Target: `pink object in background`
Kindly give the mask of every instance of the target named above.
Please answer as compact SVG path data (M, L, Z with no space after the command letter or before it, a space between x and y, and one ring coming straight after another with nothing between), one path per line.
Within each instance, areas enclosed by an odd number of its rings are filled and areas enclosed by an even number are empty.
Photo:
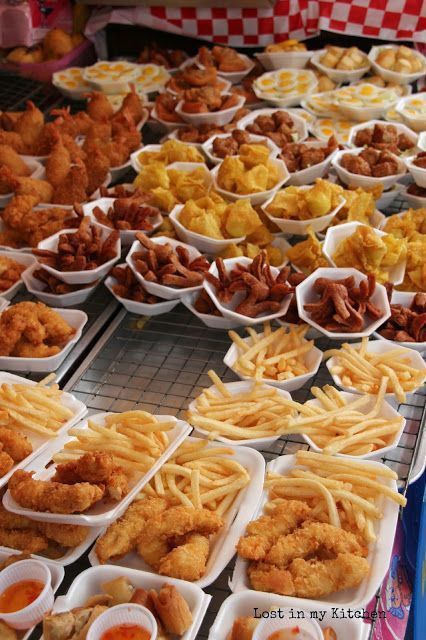
M48 0L42 4L35 0L30 0L21 4L13 5L6 0L1 0L0 5L0 48L8 48L23 46L30 47L39 42L48 31L54 27L60 27L68 31L72 30L72 8L69 0Z

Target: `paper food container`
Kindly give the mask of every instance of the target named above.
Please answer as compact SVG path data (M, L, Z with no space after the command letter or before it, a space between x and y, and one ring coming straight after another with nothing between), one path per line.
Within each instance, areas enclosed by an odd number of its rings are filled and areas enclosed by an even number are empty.
M120 517L145 484L149 481L184 440L191 430L188 424L181 420L177 420L172 416L160 415L156 416L160 422L174 422L175 426L172 430L167 432L169 439L169 444L163 453L145 474L139 474L137 478L129 482L129 492L121 501L115 502L108 500L101 500L85 513L63 514L37 511L22 507L14 501L8 489L3 498L3 503L6 509L12 512L45 522L54 522L62 524L74 524L95 527L105 526ZM65 443L73 439L73 436L66 435L58 438L35 460L25 469L35 471L34 479L48 480L55 474L55 464L45 468L54 454L62 450ZM102 413L89 416L90 420L100 424L104 423L105 418L112 413ZM78 425L79 429L88 429L88 421L85 420Z
M240 463L247 471L250 477L250 483L242 489L228 512L224 515L225 525L219 532L210 538L210 551L205 574L201 579L192 583L184 582L198 588L205 588L216 580L235 554L235 545L245 529L246 524L251 519L262 494L265 468L265 463L262 455L253 449L238 446L234 443L226 447L234 452L230 459ZM135 552L131 552L116 562L110 561L117 570L123 566L133 570L144 571L152 573L153 569ZM90 563L95 566L99 564L93 548L89 555ZM165 582L172 580L166 576L155 576ZM195 442L199 439L190 437L187 442ZM210 448L218 445L214 442L208 445Z
M398 519L399 505L389 499L381 501L380 506L383 514L383 518L374 522L374 529L377 536L377 541L371 544L367 558L370 565L370 572L358 587L337 592L316 600L297 598L298 608L302 609L308 607L316 609L323 606L351 608L355 609L364 607L373 599L383 580L388 570L392 552L392 541L394 537ZM247 592L250 588L247 572L248 562L238 556L235 566L230 586L233 593ZM295 466L295 455L285 455L277 458L268 464L267 471L285 475ZM264 505L267 501L267 492L264 493L253 520L262 515ZM394 491L398 491L396 481L391 479L385 479L384 483ZM384 466L379 462L367 460L362 462L371 468ZM277 597L269 594L270 599Z

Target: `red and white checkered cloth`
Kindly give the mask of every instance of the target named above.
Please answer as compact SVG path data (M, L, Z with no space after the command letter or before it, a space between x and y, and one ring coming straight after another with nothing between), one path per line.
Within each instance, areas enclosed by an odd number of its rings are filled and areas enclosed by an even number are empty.
M269 8L178 8L146 7L103 9L93 15L88 24L86 31L87 35L92 35L109 23L141 25L235 47L262 46L288 38L304 39L313 36L322 30L387 40L410 40L426 44L426 0L278 0Z

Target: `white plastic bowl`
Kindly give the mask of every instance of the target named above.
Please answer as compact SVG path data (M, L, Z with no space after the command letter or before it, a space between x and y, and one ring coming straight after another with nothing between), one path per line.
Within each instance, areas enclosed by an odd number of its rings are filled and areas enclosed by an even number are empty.
M145 303L132 300L117 295L113 290L113 286L117 284L117 280L111 275L106 278L104 284L110 292L124 307L128 312L143 316L153 317L171 311L180 302L179 298L168 300L164 300L154 304ZM124 263L118 266L122 267L127 265Z
M401 427L395 433L392 440L385 446L366 454L356 456L343 453L335 453L336 457L354 457L365 460L369 459L380 458L394 449L398 446L400 440L406 424L406 420L403 416ZM386 401L383 401L378 417L391 420L401 417L397 410ZM376 402L376 395L369 395L369 403L358 409L361 413L366 414L373 410ZM318 453L322 453L323 449L317 445L308 435L302 433L302 436L311 449ZM359 399L359 393L341 392L341 394L348 404ZM304 404L309 406L318 407L323 407L322 403L316 398L309 400Z
M381 45L372 47L368 55L371 65L376 74L383 78L387 82L394 82L400 85L405 85L414 82L426 74L426 58L418 51L412 49L413 54L423 62L423 68L421 71L408 74L394 71L386 69L377 63L376 60L380 52L384 50L391 49L395 50L399 48L398 45Z
M403 185L396 183L389 190L383 191L380 197L376 202L376 205L379 210L383 210L387 209L391 205L398 195L402 195Z
M150 610L139 604L127 603L125 604L117 605L109 608L99 615L91 624L87 633L87 640L101 640L105 633L115 627L123 625L137 625L150 633L150 640L154 640L157 636L157 622Z
M22 155L21 157L24 162L27 166L31 172L29 176L33 179L45 179L45 168L41 162L37 157L26 156ZM14 192L10 192L5 194L0 194L0 208L4 208L12 199L14 195Z
M25 269L21 274L20 278L9 288L0 292L1 299L11 300L23 286L25 274L29 272L31 267L37 262L35 257L29 253L25 253L11 250L0 250L0 258L2 257L9 258L26 267Z
M358 131L362 131L366 129L370 129L373 130L375 125L384 125L385 123L381 120L374 119L369 121L358 124L352 127L349 134L349 138L348 143L350 147L355 149L359 148L355 143L355 138ZM389 122L389 124L393 125L397 131L398 134L404 134L412 140L413 144L413 148L416 148L418 141L418 135L405 125L397 122ZM407 154L406 150L403 154Z
M279 177L278 181L273 188L265 191L241 195L224 189L219 186L217 180L218 174L222 163L215 166L211 171L211 176L213 180L214 189L227 200L235 201L249 199L252 205L253 206L260 205L267 200L288 181L290 175L283 160L280 160L276 158L270 158L269 161L278 168Z
M51 610L54 602L54 596L51 584L51 574L48 566L38 560L30 559L17 562L10 565L1 571L0 576L0 594L15 583L28 579L41 581L45 585L38 597L29 605L13 613L2 613L1 618L5 623L14 629L21 630L29 629L40 622L45 614Z
M319 60L325 55L326 51L321 49L320 51L315 52L310 61L320 72L326 75L334 82L340 83L343 82L353 82L359 79L369 71L371 65L370 62L365 54L365 65L361 68L350 71L331 68L324 65Z
M280 434L278 432L276 435L262 438L253 438L236 440L230 439L224 436L215 435L214 441L222 442L230 445L247 446L259 450L264 450L265 447L280 438ZM253 388L253 381L238 381L236 382L224 383L225 387L232 395L247 392ZM208 438L211 432L205 430L200 427L194 427L194 433L200 435L204 438ZM196 407L196 398L188 405L188 412L192 412L198 414ZM279 395L288 400L291 400L291 395L286 391L281 389L277 389ZM216 396L220 396L217 389L214 385L208 389ZM264 384L263 387L270 388L270 385Z
M34 277L33 272L43 267L37 262L23 274L23 279L26 289L38 299L49 306L63 308L81 305L90 297L95 289L98 285L99 281L94 282L92 285L66 294L55 294L50 292L46 292L44 283Z
M425 151L426 151L426 131L424 131L419 134L418 139L417 145L420 150Z
M197 311L194 306L196 300L200 292L197 291L192 293L186 294L180 300L185 306L188 309L208 327L215 329L229 330L240 326L240 322L231 320L223 316L217 316L209 314L204 314Z
M44 269L59 279L68 284L88 284L96 281L105 276L120 257L121 253L121 242L119 237L116 243L116 256L112 259L94 269L85 271L60 271L46 264L41 264ZM54 251L57 251L58 244L60 236L64 234L73 234L77 232L77 229L64 229L57 233L42 241L37 245L38 249ZM104 242L112 231L93 222L93 226L98 226L101 230L101 242Z
M408 102L415 99L422 101L425 108L426 108L426 91L413 95L404 97L399 100L395 107L396 112L400 115L405 123L413 130L420 133L426 131L426 114L420 115L412 115L407 112L406 108Z
M408 169L413 178L415 183L420 187L426 188L426 168L422 168L415 165L414 161L416 158L415 154L405 159L405 162Z
M213 154L213 143L216 138L222 139L232 137L232 132L221 134L215 134L202 144L202 150L210 162L216 165L223 161L223 158ZM272 140L265 136L250 134L249 137L249 144L264 143L269 149L271 158L275 158L280 153L280 149L275 144Z
M380 340L392 343L392 344L411 349L418 351L420 353L426 353L426 341L420 342L409 342L390 340L388 338L384 338L379 332L381 327L374 333L375 337ZM394 291L392 292L391 305L399 304L405 307L409 308L417 292L412 292Z
M202 282L204 287L216 306L221 312L223 316L235 321L244 326L251 326L263 322L269 321L284 315L287 311L293 294L286 295L280 304L280 310L274 313L263 314L253 318L236 312L235 309L238 305L246 296L246 292L236 292L229 303L223 303L218 300L214 286L206 279ZM226 272L231 271L238 264L247 267L254 261L246 257L240 257L238 258L231 258L223 260ZM210 267L209 272L218 278L218 270L214 261ZM280 269L270 266L272 276L278 276Z
M383 314L379 319L375 320L371 319L366 315L364 317L364 329L360 332L343 332L331 331L326 329L312 319L309 313L304 309L304 305L310 303L320 301L320 295L313 291L313 286L316 280L321 277L328 278L334 280L341 280L350 276L354 276L357 286L361 281L367 279L365 275L356 269L348 268L333 268L323 267L317 269L298 285L295 292L299 317L305 322L309 324L328 337L337 340L356 339L369 336L391 315L390 307L387 296L385 286L377 284L370 301L382 310Z
M9 356L0 356L0 369L8 371L20 371L49 373L54 371L61 365L65 358L80 338L84 327L88 320L88 316L83 311L72 309L53 308L68 324L76 330L75 334L71 338L59 353L48 357L36 358Z
M246 236L230 238L228 239L215 239L192 231L188 229L180 222L179 217L181 212L185 205L176 205L170 213L169 218L174 228L179 239L197 249L202 253L210 255L216 255L232 244L237 244L244 241Z
M394 98L371 105L355 106L348 102L338 100L338 96L336 96L336 105L338 105L340 112L348 119L358 122L365 122L370 120L383 118L387 111L393 106L395 106L398 99L398 95L394 94ZM377 86L373 88L377 90Z
M142 147L136 151L131 154L130 159L131 165L135 172L139 173L146 165L140 162L139 157L145 153L156 152L160 152L162 149L162 143L158 144L152 144ZM198 160L197 164L205 163L205 158ZM186 144L185 142L181 144Z
M145 252L145 249L137 239L131 247L129 252L126 258L126 262L130 267L137 278L148 292L166 300L174 300L181 297L185 294L202 288L201 284L195 287L177 288L166 286L155 282L151 282L145 279L136 269L132 257L135 252ZM171 238L160 236L152 239L154 243L162 245L169 244L175 249L178 246L184 246L188 251L191 262L202 254L193 247L189 245Z
M408 193L408 188L412 183L407 184L400 186L400 193L401 197L405 200L410 208L417 209L422 208L426 208L426 195L422 197L423 196L416 196Z
M154 105L151 110L150 115L150 119L156 121L162 125L166 130L170 132L180 127L187 126L187 123L183 121L181 122L170 122L162 119L158 115L155 104Z
M288 185L300 186L313 184L317 178L322 178L327 174L333 158L337 152L337 148L322 161L304 169L291 173L288 181ZM327 145L321 141L308 141L303 143L305 145L309 148L322 148Z
M245 104L245 96L237 95L238 99L236 105L219 111L215 111L204 113L191 113L184 111L182 107L185 100L180 100L176 106L175 111L184 121L197 127L203 124L209 124L219 126L223 126L231 122L237 111ZM221 94L229 97L236 94Z
M308 135L307 121L300 116L293 112L295 110L279 108L265 108L253 111L239 120L238 124L238 128L246 130L247 126L255 121L258 116L266 115L270 115L277 112L284 111L291 117L294 123L294 142L300 142L306 139Z
M382 224L386 219L386 217L382 212L377 209L375 209L375 210L368 220L369 225L377 229L380 229ZM321 232L317 233L318 238L323 241L325 237L325 232Z
M261 53L255 53L253 57L257 58L262 65L267 71L285 68L301 69L306 67L315 52L313 51L290 51L268 52L265 51Z
M315 376L321 364L323 352L314 345L311 350L305 355L305 363L308 369L307 373L300 375L288 380L278 380L267 378L260 378L260 382L291 392L301 388L312 378ZM224 364L228 367L242 380L253 380L253 378L243 374L234 368L237 359L241 354L237 345L233 343L228 350L223 360ZM244 338L244 342L251 345L251 337ZM263 337L263 331L258 336Z
M340 376L332 372L333 368L338 365L336 356L333 356L326 361L326 366L332 378L335 385L345 391L358 394L363 394L364 392L354 387L344 385ZM388 352L397 348L397 345L390 341L384 340L369 341L367 353L380 354ZM418 370L426 372L425 363L420 353L411 347L406 349L406 353L403 354L408 360L411 367ZM350 345L354 348L359 348L362 343L357 343ZM386 393L385 396L390 397L396 395L393 393ZM410 394L415 394L419 388L417 388L410 392Z
M90 217L92 221L104 229L110 232L113 230L99 221L96 217L93 212L96 207L98 207L106 214L113 205L117 198L101 197L101 198L88 202L82 205L84 215ZM122 246L129 246L134 242L136 234L138 230L120 230L120 238ZM163 217L159 212L157 215L149 219L153 227L150 231L141 230L148 236L155 232L160 227L163 222Z
M327 231L323 247L323 253L329 261L334 267L338 268L333 259L333 256L338 246L344 239L353 234L358 226L366 226L359 222L351 222L331 227ZM404 261L389 269L389 281L395 284L400 284L404 278L406 263L406 259ZM381 237L389 235L382 230L373 228L375 234Z
M328 227L338 212L343 206L345 203L345 198L342 196L339 197L339 204L329 213L327 215L305 220L297 220L275 217L270 214L267 210L268 206L272 203L277 193L276 191L263 205L262 209L265 214L273 223L279 227L281 231L293 235L307 235L308 226L311 226L314 232L318 232L322 231ZM298 187L303 191L312 188L310 185Z
M237 84L247 75L252 71L255 65L254 61L250 59L247 55L238 53L238 57L243 60L246 64L246 68L241 71L229 72L224 72L217 69L217 75L233 84ZM205 66L200 63L197 55L194 60L196 65L201 69L205 69Z
M340 180L346 184L356 187L366 188L367 189L379 185L383 186L384 191L389 189L406 174L406 167L403 160L394 154L390 154L396 161L398 165L398 173L389 176L379 177L366 176L350 172L341 165L342 156L347 154L352 155L358 155L365 149L361 148L357 148L350 150L344 149L336 152L332 159L331 164L337 173Z

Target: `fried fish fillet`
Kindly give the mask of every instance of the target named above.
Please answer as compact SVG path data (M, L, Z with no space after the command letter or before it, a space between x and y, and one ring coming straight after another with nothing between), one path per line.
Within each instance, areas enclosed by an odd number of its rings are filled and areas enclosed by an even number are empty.
M49 543L46 537L36 531L29 529L5 529L0 526L0 545L23 551L30 553L37 553L46 549L49 547Z
M186 541L173 549L162 558L159 563L158 572L162 575L189 581L194 581L198 580L204 575L209 554L209 539L205 536L195 533L191 533L186 536Z
M338 554L336 558L328 560L307 560L300 558L293 560L289 568L291 574L293 579L295 590L298 597L314 599L329 595L334 592L352 588L358 586L368 574L369 570L369 563L365 558L349 553Z
M33 449L31 444L27 438L22 434L16 431L0 425L0 442L2 446L2 451L6 452L15 462L19 462L23 460L32 453Z

